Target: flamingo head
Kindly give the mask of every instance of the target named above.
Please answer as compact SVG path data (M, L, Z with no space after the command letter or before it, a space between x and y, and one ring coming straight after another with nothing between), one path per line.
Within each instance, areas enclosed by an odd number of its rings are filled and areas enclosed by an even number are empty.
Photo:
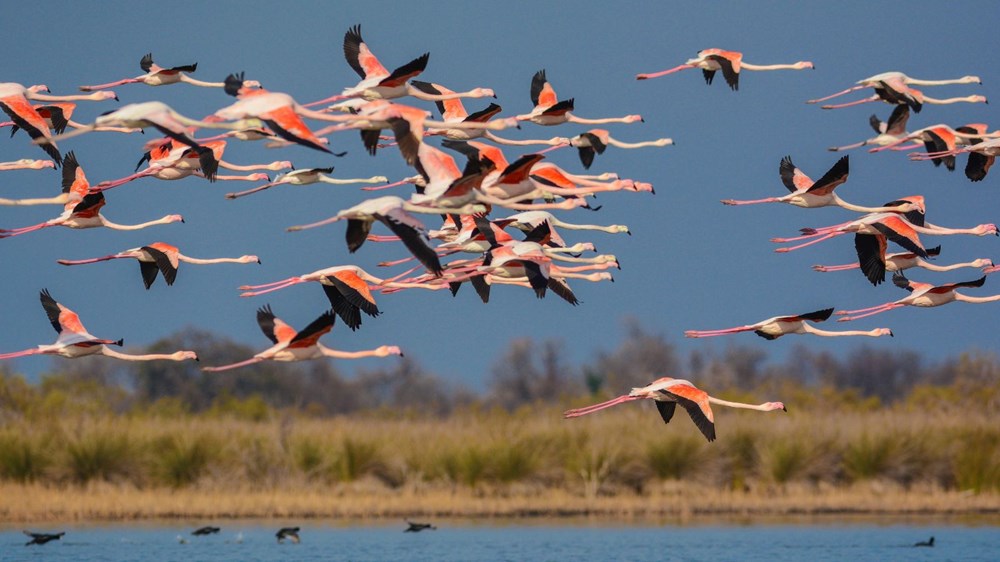
M261 260L255 255L245 255L238 258L238 263L254 263L261 264Z
M55 168L55 163L50 160L42 160L22 159L17 161L17 164L25 166L30 169Z
M170 359L176 361L181 361L190 360L199 361L197 354L193 351L178 351L170 355Z
M893 333L890 329L886 328L880 328L872 331L872 335L875 337L880 337L885 336L894 337Z
M254 173L245 177L249 181L270 181L270 177L264 173Z
M770 411L779 410L787 412L787 408L785 406L782 402L768 402L762 405L764 411Z
M287 169L294 170L294 165L289 161L276 161L268 165L267 168L274 171L283 170Z
M381 346L375 350L375 355L378 357L385 357L391 355L399 356L403 356L403 353L399 347L395 346Z
M50 92L49 88L43 84L39 84L37 85L33 85L27 88L27 91L33 93L43 92L48 93Z
M991 259L981 258L973 261L972 264L973 267L980 268L993 269L994 265L993 261Z
M961 77L959 80L959 83L971 83L982 84L982 81L980 77L971 75Z
M806 69L814 69L815 67L813 63L809 61L799 61L793 65L793 68L797 70Z
M185 222L182 216L178 214L173 215L169 215L163 218L166 223L180 222L183 223Z
M113 99L116 101L120 101L116 93L112 91L105 91L101 90L90 94L90 99L97 101L101 101L106 100Z
M974 229L976 235L983 236L991 234L995 235L1000 236L996 225L991 223L979 225Z
M495 93L492 89L488 88L475 88L469 92L469 97L475 98L490 97L496 99Z
M642 115L628 115L624 117L623 122L625 123L644 122L644 119L640 116Z
M979 95L968 96L967 101L970 103L981 103L988 104L988 100L985 96Z

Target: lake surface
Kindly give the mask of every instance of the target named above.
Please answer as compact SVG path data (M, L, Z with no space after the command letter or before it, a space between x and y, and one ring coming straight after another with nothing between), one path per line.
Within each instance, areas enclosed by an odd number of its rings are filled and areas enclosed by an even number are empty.
M294 560L333 560L356 561L381 560L434 561L514 561L613 560L642 561L678 560L714 562L732 560L803 561L923 560L976 561L1000 560L1000 528L994 520L980 526L950 523L882 524L874 520L843 523L799 524L696 524L681 526L643 523L623 525L607 519L596 522L556 521L437 521L438 530L404 534L404 522L372 525L317 521L297 522L211 521L223 530L217 535L196 538L189 533L203 522L185 526L172 522L80 526L38 526L31 529L48 532L67 531L63 539L40 546L24 547L27 537L9 526L0 530L0 561L60 560L86 562L169 561L197 562L202 561L264 562ZM301 526L301 544L277 544L274 532L283 525ZM934 548L913 548L913 543L936 537Z

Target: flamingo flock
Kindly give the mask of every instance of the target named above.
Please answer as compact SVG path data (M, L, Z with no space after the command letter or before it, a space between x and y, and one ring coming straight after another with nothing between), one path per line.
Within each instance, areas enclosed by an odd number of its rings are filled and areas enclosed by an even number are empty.
M0 124L25 134L50 160L21 159L0 164L0 170L62 168L62 192L50 197L0 199L0 206L63 205L62 214L43 223L0 230L0 240L54 227L133 230L184 221L178 213L140 224L114 224L101 215L109 190L146 183L148 177L168 181L191 177L207 182L242 181L259 185L225 194L224 199L240 199L282 185L331 184L332 197L358 183L362 192L394 190L357 203L294 218L289 233L328 226L342 229L349 254L375 244L400 244L405 257L378 264L399 271L377 276L353 264L337 264L261 285L240 284L238 296L252 298L303 283L318 282L329 303L300 331L278 318L266 302L256 310L257 325L273 345L246 360L201 369L215 373L263 362L403 356L401 348L390 344L362 351L342 351L319 343L341 320L352 332L395 311L382 297L413 290L457 293L466 282L486 304L495 285L542 299L551 294L572 306L583 305L571 285L583 282L611 282L622 264L615 254L599 254L593 241L567 239L583 231L632 235L628 226L565 220L557 212L592 213L624 194L655 195L653 183L615 172L589 173L597 158L610 148L628 150L672 146L673 138L634 139L637 135L584 127L644 124L641 114L590 118L576 116L576 97L560 97L554 88L561 72L543 68L524 78L524 113L505 113L493 89L485 86L459 91L437 82L416 80L431 68L431 53L423 53L391 71L379 60L356 24L343 34L343 59L361 80L317 101L301 103L290 93L265 88L250 69L235 71L216 83L194 78L198 63L161 68L148 52L139 62L143 75L79 87L85 94L53 96L46 86L0 83L0 108L11 120ZM915 267L936 272L971 266L992 274L993 262L987 259L941 267L929 262L941 248L925 248L917 234L997 234L995 224L949 230L926 222L923 196L902 197L877 207L844 202L834 191L849 180L849 156L840 157L819 180L813 180L787 156L780 161L778 175L789 194L761 199L725 199L728 206L777 202L805 208L836 206L863 216L833 226L804 229L801 236L773 241L802 243L777 250L783 253L853 232L859 263L816 267L817 271L860 270L876 286L891 272L895 284L912 292L910 297L867 309L834 312L832 307L724 329L685 331L685 337L700 338L750 331L770 341L786 335L893 337L890 328L837 331L812 326L836 315L844 322L902 306L935 306L956 300L987 303L999 297L967 297L954 290L981 286L985 280L937 285L908 281L900 272ZM911 156L954 168L956 155L969 154L968 178L983 181L997 153L996 136L984 124L940 125L906 132L910 111L919 112L925 104L984 103L985 97L931 98L911 86L980 83L975 75L949 80L918 80L894 71L861 80L843 92L807 101L814 104L870 87L876 92L869 98L823 108L846 107L879 100L896 105L887 121L869 118L876 137L830 150L907 151L923 147L927 152ZM715 398L688 381L665 377L606 402L565 412L567 418L581 417L627 401L651 398L666 423L680 403L709 442L717 437L711 404L762 411L787 411L783 403L744 404ZM383 173L364 178L336 178L335 166L296 168L291 160L244 164L222 159L225 152L239 156L241 143L260 141L275 149L343 157L347 154L390 155L414 169L411 176L393 182ZM137 356L112 350L124 341L95 338L84 329L75 313L42 290L40 300L58 336L55 343L0 355L0 360L45 353L71 358L97 354L124 360L198 360L195 351ZM136 259L147 291L161 275L168 286L175 285L180 264L262 264L257 256L194 258L165 242L151 242L141 246L87 258L59 256L57 264L72 266L124 259ZM136 142L138 164L130 175L89 182L77 150L63 151L78 136L95 133L134 136L145 132L144 142ZM102 113L90 121L73 119L88 111L74 102L106 103L139 86L201 87L231 100L200 119L185 116L162 101L129 103ZM730 90L739 91L741 71L814 70L812 61L763 65L745 62L740 52L711 48L669 70L636 75L636 80L649 80L697 67L709 85L719 71ZM547 138L516 140L496 133L535 126L574 128ZM580 163L564 168L549 160L549 153L574 147ZM887 253L889 242L902 246L906 253ZM219 169L253 172L247 175L223 175Z

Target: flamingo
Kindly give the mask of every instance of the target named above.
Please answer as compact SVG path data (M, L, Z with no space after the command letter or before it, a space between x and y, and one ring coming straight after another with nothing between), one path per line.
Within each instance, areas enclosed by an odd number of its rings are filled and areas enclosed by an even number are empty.
M63 226L75 229L102 227L110 228L116 230L137 230L156 225L184 221L181 215L168 215L159 219L133 225L126 225L114 223L106 219L100 214L100 210L105 204L105 198L102 192L87 194L78 204L68 203L60 216L45 222L30 226L10 230L0 229L0 239L19 235L54 226Z
M407 202L397 196L385 196L368 200L341 211L333 217L315 223L289 227L287 231L297 231L316 227L342 220L348 220L346 238L349 252L353 253L364 244L373 223L377 220L385 225L399 237L407 248L424 266L437 275L441 274L441 266L435 251L427 245L427 232L423 224L409 212L420 207ZM441 210L433 210L428 212L438 212Z
M557 218L547 211L525 211L494 221L499 223L503 223L505 227L510 226L526 232L535 228L544 222L549 223L550 227L554 226L571 230L592 230L615 234L624 233L631 235L630 229L624 225L610 225L606 226L568 223Z
M463 97L467 98L496 97L492 89L484 88L476 88L467 92L442 94L429 94L411 85L408 81L423 72L429 60L429 52L390 72L379 61L371 51L361 36L361 24L351 27L345 34L343 45L344 54L348 63L361 79L356 86L346 89L340 94L305 105L310 107L336 101L360 98L367 100L396 98L408 95L426 101L441 101Z
M367 284L382 286L400 286L388 280L381 279L370 274L358 266L350 265L341 265L322 269L310 273L260 285L246 285L239 287L241 297L249 297L262 295L301 283L312 282L319 282L330 302L332 308L352 331L361 326L360 311L374 318L381 314ZM416 288L412 286L404 288Z
M909 291L910 295L899 300L871 307L854 310L842 310L835 313L841 317L838 322L851 321L905 306L928 307L934 307L956 301L974 303L974 304L1000 301L1000 294L987 297L970 297L957 292L962 287L977 288L983 286L986 279L985 275L978 280L937 285L912 281L908 279L900 271L893 274L893 282L896 286Z
M205 259L189 257L180 253L177 247L161 242L155 242L148 245L123 251L118 253L96 258L77 260L71 260L59 259L57 263L68 266L94 263L118 259L135 259L139 262L141 275L147 291L156 279L158 271L162 273L164 279L168 286L172 285L176 277L179 263L183 262L202 265L222 263L261 263L256 255L246 255L236 258L219 258Z
M574 108L574 98L559 101L555 92L546 77L546 73L543 68L534 74L531 85L530 95L534 108L530 113L517 116L517 120L530 121L539 125L548 126L561 124L566 122L584 124L631 123L644 121L640 115L629 115L619 118L586 119L578 117L570 113Z
M55 168L56 166L52 160L20 159L12 162L0 162L0 171L6 171L24 169L34 169Z
M609 131L602 129L592 129L575 137L568 139L568 145L577 148L580 160L585 169L589 169L596 154L603 154L608 145L626 149L632 149L646 147L658 147L674 145L674 141L669 138L662 138L654 140L630 143L619 141L610 136Z
M205 82L190 77L186 73L195 72L197 68L197 63L168 68L164 68L154 63L151 52L141 58L139 65L145 74L138 76L104 84L78 87L83 92L99 90L135 83L140 83L150 86L158 86L174 84L183 82L194 86L224 88L225 84L221 82ZM245 81L245 87L260 87L259 83L255 81Z
M870 337L893 336L892 331L886 328L879 328L868 331L826 331L814 327L807 322L821 322L827 320L834 312L833 307L808 313L790 316L777 316L749 325L745 325L727 329L711 330L689 330L684 333L685 337L692 338L711 337L750 331L767 340L773 340L788 334L809 334L827 337L856 336L866 336Z
M48 128L57 134L63 133L67 127L79 128L85 126L71 119L77 104L70 102L54 102L46 105L34 105L33 107L44 120ZM108 127L97 127L97 131L117 132L129 134L142 131L136 128ZM15 134L19 128L13 121L0 123L0 127L12 126L11 136Z
M115 340L99 339L87 332L76 313L56 301L46 288L40 292L40 300L51 324L58 334L58 338L53 344L39 345L34 348L18 352L0 354L0 359L10 359L19 357L43 354L74 358L90 355L102 355L128 361L169 360L173 361L198 360L197 355L192 351L180 351L170 354L158 354L136 355L122 353L110 349L107 345L123 346L123 339Z
M881 256L875 258L882 262L883 273L879 280L884 280L884 271L896 272L918 267L933 271L942 272L966 267L981 268L990 268L994 266L992 260L984 258L976 259L970 262L957 263L945 266L939 266L926 261L914 252L906 252L885 254L883 249ZM861 268L861 262L831 266L821 265L813 265L812 269L819 272L829 272L842 271ZM940 252L940 246L926 249L926 254L931 257L938 256Z
M341 179L325 175L333 172L334 166L325 168L310 168L294 170L277 176L274 181L245 191L225 194L226 199L233 199L248 195L276 186L285 184L296 185L307 185L315 183L324 183L338 185L342 185L359 183L370 184L389 181L385 176L374 176L367 178Z
M964 147L957 147L949 150L938 152L930 152L926 154L913 154L909 157L914 160L922 160L949 157L968 152L969 156L965 171L965 176L974 182L982 181L995 161L996 156L1000 153L1000 139L992 138Z
M981 84L981 79L976 76L965 76L955 79L936 80L916 79L897 71L891 71L872 76L858 81L856 85L835 94L807 101L806 103L813 104L825 101L856 91L868 88L874 88L876 93L873 97L849 103L833 106L823 106L824 110L850 106L882 99L890 103L910 105L914 111L920 113L921 103L954 103L946 100L931 100L927 98L923 98L922 93L909 87L910 85L929 86L972 83ZM978 102L986 102L985 98L981 96L975 96ZM973 101L967 99L953 98L957 101Z
M202 371L217 372L238 368L268 360L279 361L295 361L315 359L322 357L330 357L344 359L352 359L368 357L385 357L390 355L403 356L399 347L384 345L372 350L349 352L339 351L324 346L317 341L333 328L336 316L333 310L325 312L305 328L298 332L274 315L269 305L265 305L256 311L258 324L263 332L275 345L255 355L250 359L226 365L214 367L204 367Z
M76 158L75 154L72 150L63 158L62 179L62 192L59 196L48 198L8 199L0 198L0 205L16 206L48 204L75 205L82 201L89 191L90 187L85 175ZM35 162L46 162L52 165L52 161L31 161Z
M899 146L909 141L913 143L909 148L924 146L927 154L949 152L955 150L959 144L972 144L982 141L982 137L987 135L985 124L972 124L954 129L948 125L939 124L933 126L922 128L883 146L870 149L869 152L879 152L885 150L904 150ZM933 156L928 158L933 162L935 167L939 166L943 163L949 171L955 171L955 155L948 154L943 156Z
M881 121L875 114L871 115L869 119L870 125L878 135L861 142L843 146L829 148L830 151L843 151L870 145L884 146L894 142L908 135L906 127L910 114L909 105L897 105L886 122ZM921 146L915 140L912 145L905 148L915 148Z
M653 400L664 423L669 423L674 413L676 405L680 404L687 412L696 426L710 443L716 439L715 424L711 404L736 408L764 411L787 410L782 402L768 402L756 405L728 401L716 398L697 388L687 380L662 377L643 387L634 388L627 394L595 405L568 410L563 414L564 418L573 418L590 414L623 403L647 398Z
M635 79L642 80L655 78L690 68L701 68L707 84L711 84L717 71L721 70L725 80L733 91L739 90L739 75L742 70L762 71L779 70L791 70L814 69L813 63L808 61L801 61L791 64L756 65L742 61L742 52L729 51L713 48L699 51L696 58L690 59L685 63L673 68L653 73L638 74Z
M869 234L887 234L882 227L884 226L905 238L913 239L908 233L908 229L916 233L936 235L945 235L968 234L979 236L983 236L991 234L998 235L996 225L991 223L981 224L971 228L946 228L934 225L920 226L906 219L901 214L891 213L874 213L853 221L830 227L815 229L804 229L805 234L799 237L791 238L772 238L771 242L782 243L811 238L812 240L795 246L775 249L779 253L783 253L809 246L834 237L852 232L863 232ZM920 241L915 241L914 245L906 246L904 242L898 242L909 250L914 251L920 255L920 251L914 249Z
M726 205L745 205L763 203L785 203L804 208L814 208L828 206L838 206L849 210L866 213L896 211L887 207L865 207L851 204L839 198L834 192L837 187L847 181L849 170L849 156L844 156L837 161L824 176L815 182L794 165L789 155L780 161L779 174L782 182L791 193L781 197L772 197L755 200L740 200L726 199L721 202ZM905 210L911 210L911 206L907 205Z
M52 96L38 93L49 89L43 85L39 85L26 88L22 84L12 83L0 83L0 109L9 116L15 126L26 131L32 140L40 146L54 161L57 166L61 163L61 155L49 131L48 123L30 103L29 100L53 101L95 100L118 99L114 92L97 92L87 95Z
M422 523L405 520L408 526L403 532L420 532L426 530L436 530L437 527L429 523Z

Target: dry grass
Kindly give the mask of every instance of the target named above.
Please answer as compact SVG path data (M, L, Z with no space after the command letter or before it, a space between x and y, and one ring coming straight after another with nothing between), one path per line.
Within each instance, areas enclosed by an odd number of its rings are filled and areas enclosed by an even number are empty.
M554 406L516 412L465 412L444 420L392 418L376 415L320 420L284 415L261 421L208 417L153 418L137 417L63 419L46 423L14 422L0 428L0 521L245 517L345 517L573 515L587 514L685 517L703 514L938 513L1000 513L1000 423L991 415L940 415L895 411L843 414L720 412L717 418L719 441L707 444L683 415L666 427L649 407L624 408L577 420L563 420Z

